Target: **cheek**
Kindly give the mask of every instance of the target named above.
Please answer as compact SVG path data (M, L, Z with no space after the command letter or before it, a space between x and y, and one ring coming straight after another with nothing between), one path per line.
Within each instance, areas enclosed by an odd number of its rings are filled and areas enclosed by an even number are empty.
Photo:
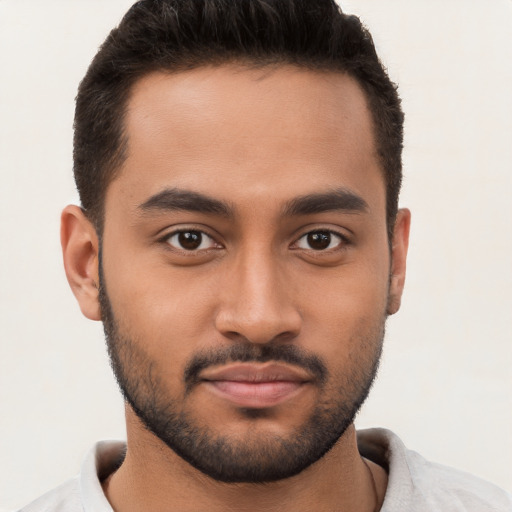
M384 309L387 299L389 284L389 271L385 262L377 265L361 264L356 263L331 269L323 273L318 273L311 279L306 281L303 292L304 298L308 305L307 309L316 317L330 318L333 323L357 322L362 318L380 315Z
M169 359L180 360L211 338L212 313L216 287L215 283L208 283L208 279L195 279L188 271L176 270L166 264L138 264L134 257L130 263L130 270L118 260L109 270L105 269L107 288L113 311L123 335L140 342L148 354L156 360Z
M303 342L328 361L332 360L348 362L358 352L374 352L376 344L380 343L383 327L385 321L388 291L388 277L384 267L376 273L374 267L359 268L353 267L345 269L341 268L319 280L317 279L314 286L310 286L304 296L304 323L302 333Z
M199 310L206 306L194 298L192 293L185 290L181 294L161 280L153 280L143 275L134 276L127 279L122 279L116 284L114 279L108 281L110 300L113 313L117 323L118 335L121 339L128 340L128 344L119 344L118 347L125 347L120 354L125 362L125 367L130 368L133 379L137 373L144 383L149 379L153 383L152 388L156 388L165 394L177 397L184 394L183 376L185 367L203 339L208 338L204 324L200 321L204 317Z

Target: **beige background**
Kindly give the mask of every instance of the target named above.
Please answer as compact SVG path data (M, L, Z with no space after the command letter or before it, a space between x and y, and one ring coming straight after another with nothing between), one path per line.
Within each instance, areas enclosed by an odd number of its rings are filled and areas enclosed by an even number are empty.
M387 426L401 435L408 445L431 459L470 471L511 490L512 430L512 201L512 0L350 0L343 3L347 11L359 14L368 25L393 79L399 83L406 113L405 185L401 203L413 209L410 263L403 310L389 322L385 359L376 385L358 420L358 426ZM85 452L98 439L124 437L122 403L109 369L100 326L83 319L67 286L62 268L58 236L59 212L66 203L77 201L71 176L72 107L77 85L97 47L132 0L0 0L0 510L16 508L76 473Z

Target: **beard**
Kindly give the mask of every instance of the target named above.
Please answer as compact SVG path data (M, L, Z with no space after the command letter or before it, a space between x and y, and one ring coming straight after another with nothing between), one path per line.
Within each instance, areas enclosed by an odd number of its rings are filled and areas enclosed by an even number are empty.
M322 398L318 400L308 418L286 436L273 433L252 431L241 437L215 432L208 424L208 418L199 421L181 408L183 397L171 396L157 371L158 366L145 350L143 341L124 335L126 331L115 316L105 286L100 255L100 276L99 297L107 346L113 371L124 398L145 427L179 456L199 471L217 481L229 483L264 483L289 478L303 471L321 458L330 450L351 424L368 395L377 373L382 349L386 316L384 311L375 326L358 339L359 350L347 359L350 366L332 376L321 359L291 344L254 344L246 340L229 346L195 354L188 362L183 377L185 399L200 382L199 373L207 367L232 362L255 362L278 361L302 367L314 376ZM266 409L242 409L238 412L249 421L255 421L271 413Z

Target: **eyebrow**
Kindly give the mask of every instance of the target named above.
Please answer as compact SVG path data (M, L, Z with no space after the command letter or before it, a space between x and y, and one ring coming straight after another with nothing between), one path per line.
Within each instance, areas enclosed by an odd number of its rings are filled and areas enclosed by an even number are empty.
M298 197L289 202L284 209L284 216L292 216L309 215L333 211L341 211L349 213L362 213L369 210L368 204L363 198L349 190L344 188L340 188L332 191L321 193L310 194Z
M227 203L200 193L177 188L171 188L162 191L152 196L137 208L143 212L162 211L190 211L200 213L217 215L229 218L234 218L234 208ZM332 211L343 211L349 213L360 213L369 210L367 202L361 197L347 189L341 188L332 191L305 195L295 198L286 204L283 210L283 215L289 217L322 213Z
M219 215L225 217L233 217L233 208L224 202L207 196L203 194L191 191L175 188L170 189L166 189L152 196L138 207L142 212L161 211L190 211L199 213Z

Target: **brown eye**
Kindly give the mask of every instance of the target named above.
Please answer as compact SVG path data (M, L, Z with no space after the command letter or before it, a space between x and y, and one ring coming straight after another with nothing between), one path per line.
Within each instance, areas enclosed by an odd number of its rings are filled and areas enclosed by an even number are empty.
M317 251L336 248L342 244L343 240L341 236L333 232L324 230L310 232L301 237L297 242L297 246L302 249L307 249Z
M173 247L181 250L192 251L202 250L211 248L215 246L215 242L209 235L197 230L190 230L186 231L180 231L173 234L167 239L167 243Z
M318 232L314 233L307 234L307 242L310 247L315 250L322 250L328 248L331 242L331 237L330 233L326 232Z

